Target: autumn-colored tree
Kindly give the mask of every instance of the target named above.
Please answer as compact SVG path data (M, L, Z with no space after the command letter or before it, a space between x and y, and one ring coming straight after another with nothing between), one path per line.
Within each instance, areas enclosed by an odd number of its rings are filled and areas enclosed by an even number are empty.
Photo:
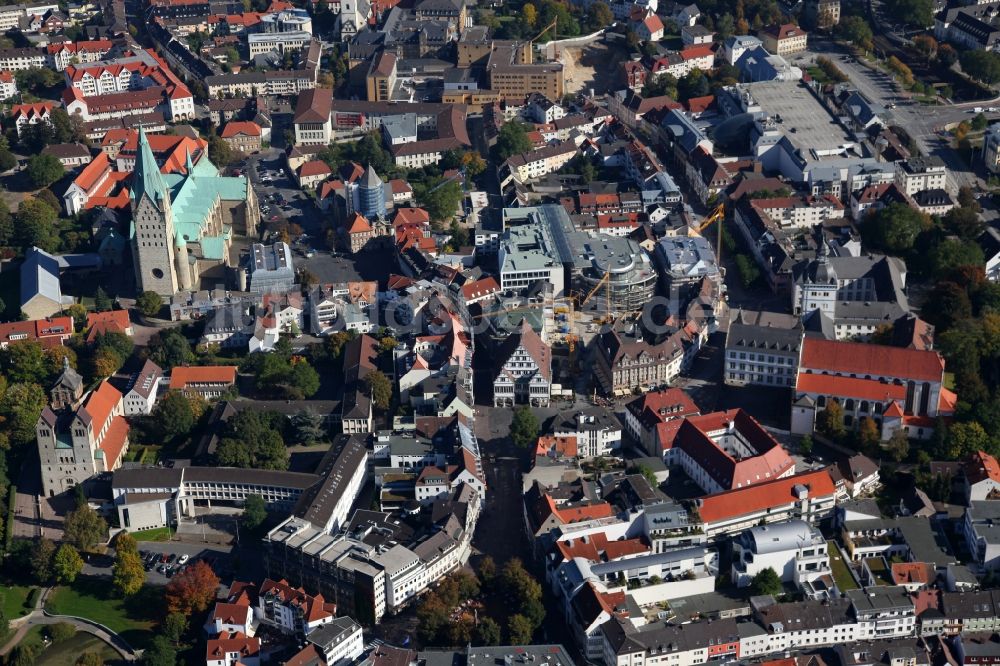
M195 565L175 576L167 585L165 595L169 612L177 612L187 615L192 613L205 611L214 600L220 583L219 579L208 564L203 561L198 561Z
M838 438L844 433L843 418L843 409L837 400L832 399L828 401L826 408L819 413L817 418L816 429L823 434L833 438Z
M83 569L84 563L76 549L70 543L63 543L56 552L53 561L53 570L57 582L64 584L72 583Z
M113 570L113 584L115 588L122 596L129 597L139 592L144 582L145 574L141 558L136 551L127 547L117 549ZM130 541L134 545L134 538Z
M530 3L525 3L522 7L522 17L525 24L530 27L534 27L537 22L538 13L536 7Z
M860 446L863 451L872 451L879 446L881 438L878 426L872 418L865 417L860 420L858 434Z

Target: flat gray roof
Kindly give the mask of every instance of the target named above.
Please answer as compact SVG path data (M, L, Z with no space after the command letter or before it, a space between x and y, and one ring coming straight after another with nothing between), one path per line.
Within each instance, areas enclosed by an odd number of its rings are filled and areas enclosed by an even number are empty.
M777 126L795 147L801 150L803 157L809 158L811 148L821 152L836 149L846 144L851 144L855 142L808 89L800 81L763 81L747 84L755 100L768 115L775 118L780 117L781 121Z

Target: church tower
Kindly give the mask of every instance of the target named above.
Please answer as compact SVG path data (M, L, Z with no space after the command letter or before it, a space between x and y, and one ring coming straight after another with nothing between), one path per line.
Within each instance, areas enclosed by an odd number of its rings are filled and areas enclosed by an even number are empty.
M170 195L143 130L139 128L137 156L132 178L130 195L134 229L133 246L133 259L135 267L137 292L152 291L167 297L174 295L178 290L178 278L175 261L175 236L171 206Z

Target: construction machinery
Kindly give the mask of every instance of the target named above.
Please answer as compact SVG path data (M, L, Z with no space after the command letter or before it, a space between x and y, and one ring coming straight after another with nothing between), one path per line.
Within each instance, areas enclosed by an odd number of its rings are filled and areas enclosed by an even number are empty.
M724 203L720 203L702 222L700 226L693 231L699 235L703 235L704 230L705 230L714 223L718 222L717 236L716 261L721 268L722 262L721 258L722 246L723 226L725 215L725 207Z
M557 24L558 20L557 18L542 29L535 37L528 41L529 49L530 51L531 46L547 32L551 29L553 30L552 39L554 43L557 39ZM553 52L553 60L558 60L558 48L556 47Z
M581 299L577 296L571 297L570 304L571 332L566 337L571 358L575 350L575 346L578 338L575 332L576 320L576 316L579 312L584 307L603 285L607 285L610 277L610 271L604 272L604 274L585 297ZM606 315L602 319L602 323L605 318L610 316L610 288L606 288L605 292L606 302ZM577 300L576 306L572 307L573 299Z

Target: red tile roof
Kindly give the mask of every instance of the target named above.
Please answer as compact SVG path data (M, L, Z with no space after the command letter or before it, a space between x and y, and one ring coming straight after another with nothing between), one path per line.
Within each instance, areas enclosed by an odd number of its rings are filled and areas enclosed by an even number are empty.
M169 389L184 389L188 384L197 383L219 383L234 384L236 380L237 366L182 366L173 368L171 373Z
M20 116L25 116L30 119L33 116L44 116L50 113L54 107L54 102L40 102L36 103L12 105L11 110L11 116L16 119Z
M537 441L535 455L544 457L552 453L554 457L576 457L578 454L578 444L576 436L540 436Z
M917 583L925 585L933 580L933 573L928 564L923 562L904 562L891 564L891 572L892 578L895 584L900 585Z
M260 640L256 638L250 638L240 632L234 632L224 638L210 639L206 646L206 661L225 659L228 653L239 653L238 659L257 656L260 652Z
M101 430L111 416L113 411L122 399L122 394L105 379L90 395L85 402L84 409L92 420L95 432Z
M358 233L366 233L371 231L371 227L366 218L359 213L355 213L347 227L347 233L351 234Z
M708 523L730 519L771 508L778 508L796 501L793 488L797 485L803 485L808 489L810 498L834 495L836 491L835 485L828 471L824 469L766 482L742 488L709 495L699 500L698 512L702 520Z
M100 313L92 312L87 314L87 328L89 329L87 337L87 343L93 342L98 336L110 332L114 332L125 333L131 326L128 311L124 310L114 310Z
M984 451L980 451L971 455L964 467L965 474L970 484L974 484L987 479L1000 483L1000 466L996 458Z
M331 171L328 165L324 162L320 160L313 160L300 165L298 174L300 178L315 176L322 176L329 175Z
M261 137L261 128L257 123L250 121L230 121L225 126L221 134L221 138L232 138L240 134L255 137Z
M500 291L500 287L495 278L491 276L464 284L461 289L463 296L466 301L477 299L490 294L496 293Z
M430 220L428 212L421 208L405 207L397 208L393 221L393 225L406 224L429 224Z
M105 464L108 469L114 469L117 465L122 452L127 442L127 438L130 428L126 420L121 416L115 416L112 420L111 424L102 441L100 448L104 452Z
M32 340L37 341L45 347L62 345L64 340L72 336L74 329L72 317L60 316L46 319L13 322L0 324L0 344L10 344L25 340Z
M699 409L690 397L682 390L678 388L670 388L646 393L627 404L626 409L633 414L644 428L654 428L657 424L671 420L699 414Z
M876 401L899 400L905 399L906 391L905 386L872 380L838 376L800 373L797 379L796 392L825 395L840 398L851 398Z
M877 377L881 376L926 381L941 382L945 364L940 354L935 351L927 351L853 342L825 340L807 337L803 342L800 368L820 371L825 370L837 374Z

